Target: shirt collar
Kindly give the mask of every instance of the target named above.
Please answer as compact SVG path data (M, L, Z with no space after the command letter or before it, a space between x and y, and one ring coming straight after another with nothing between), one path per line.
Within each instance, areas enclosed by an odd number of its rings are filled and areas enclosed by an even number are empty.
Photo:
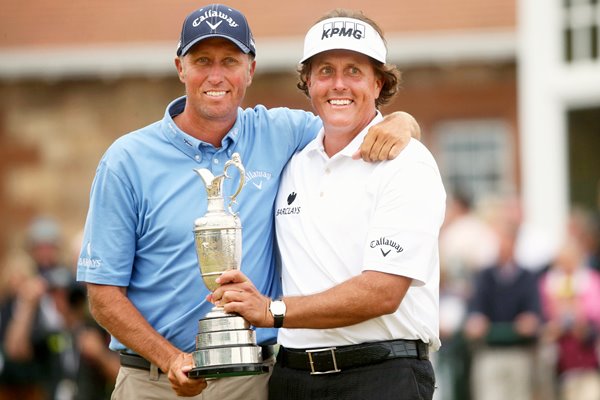
M173 120L174 117L182 113L185 107L186 101L186 95L171 102L167 107L161 124L163 132L169 141L176 147L190 157L198 161L202 159L202 153L210 149L214 152L214 146L206 142L200 140L188 134L180 129ZM238 114L234 125L222 140L221 145L223 149L231 149L238 139L239 135L242 131L241 128L242 110L238 108ZM228 154L231 151L227 150Z
M349 157L352 157L355 152L359 149L370 127L382 121L383 117L380 111L378 109L374 118L370 122L345 148L341 150L338 154ZM307 152L319 152L325 154L323 142L324 136L324 128L321 128L316 138L306 146Z

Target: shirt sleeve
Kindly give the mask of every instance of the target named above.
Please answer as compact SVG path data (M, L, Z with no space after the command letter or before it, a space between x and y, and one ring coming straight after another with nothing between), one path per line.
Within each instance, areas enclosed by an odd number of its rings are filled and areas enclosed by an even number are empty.
M304 112L306 121L306 127L302 130L301 137L300 145L298 150L302 150L306 145L314 139L322 128L322 120L317 116L312 113L308 112Z
M400 166L388 177L384 177L369 189L376 198L371 224L366 238L363 264L364 268L413 278L413 285L420 286L431 280L439 262L438 247L439 230L444 217L445 205L445 193L439 174L435 165L423 162L399 162Z
M81 252L78 262L77 275L78 280L92 283L124 286L128 285L131 274L136 245L136 226L137 216L133 191L128 183L110 168L105 156L98 166L91 190L89 208L85 226Z
M271 123L279 128L277 135L287 131L292 135L291 142L294 146L291 150L292 154L301 150L316 137L322 127L322 122L320 118L312 113L307 111L287 108L274 108L267 110Z

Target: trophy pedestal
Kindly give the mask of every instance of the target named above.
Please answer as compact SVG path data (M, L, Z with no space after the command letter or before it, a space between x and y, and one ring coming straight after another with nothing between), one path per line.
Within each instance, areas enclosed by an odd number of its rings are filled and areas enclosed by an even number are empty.
M250 328L250 324L243 318L236 314L227 314L220 308L215 307L207 316L199 321L199 332L196 338L196 350L192 353L195 367L187 375L192 378L216 378L234 376L255 375L268 372L268 367L263 362L260 346L256 345L255 332Z

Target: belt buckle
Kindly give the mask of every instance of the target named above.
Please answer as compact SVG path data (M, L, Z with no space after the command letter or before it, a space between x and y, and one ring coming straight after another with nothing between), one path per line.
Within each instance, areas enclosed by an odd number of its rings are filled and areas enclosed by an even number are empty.
M330 348L311 349L305 350L308 355L311 370L310 375L319 375L323 374L338 373L342 371L337 367L337 362L335 354L336 347L328 347ZM326 371L315 371L313 356L313 353L319 353L322 352L330 352L333 364L333 369Z

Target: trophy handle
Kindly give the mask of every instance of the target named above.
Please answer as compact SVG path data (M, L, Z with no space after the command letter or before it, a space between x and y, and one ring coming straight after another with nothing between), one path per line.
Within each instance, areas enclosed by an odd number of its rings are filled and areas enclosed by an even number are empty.
M232 205L236 203L236 198L242 189L244 185L245 181L245 169L242 164L240 155L237 152L232 154L232 158L225 163L224 168L224 174L225 178L231 178L227 173L227 169L232 165L237 168L240 174L240 179L237 190L235 192L231 197L230 195L230 201L228 205L228 210L232 215L236 215L232 209Z

